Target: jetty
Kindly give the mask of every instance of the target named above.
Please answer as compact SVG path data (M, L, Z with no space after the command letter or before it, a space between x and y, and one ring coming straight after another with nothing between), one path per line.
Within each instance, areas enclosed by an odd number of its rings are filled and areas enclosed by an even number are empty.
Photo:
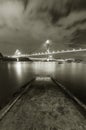
M85 110L82 105L78 104L76 100L73 99L70 94L66 93L64 89L62 89L58 83L56 83L54 79L50 77L41 77L37 76L39 77L34 78L31 82L24 87L22 89L18 95L12 100L12 102L7 105L0 113L0 130L86 130L86 114Z

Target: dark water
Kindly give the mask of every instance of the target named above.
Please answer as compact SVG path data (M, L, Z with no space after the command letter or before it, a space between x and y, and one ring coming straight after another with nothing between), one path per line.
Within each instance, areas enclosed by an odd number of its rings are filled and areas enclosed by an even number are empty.
M86 104L86 64L80 63L66 63L60 64L53 62L12 62L7 63L3 62L5 63L0 63L0 105L2 105L6 103L12 97L13 93L17 91L17 89L18 89L27 82L31 80L33 77L38 76L50 76L55 77L58 81L64 85L72 92L81 100Z

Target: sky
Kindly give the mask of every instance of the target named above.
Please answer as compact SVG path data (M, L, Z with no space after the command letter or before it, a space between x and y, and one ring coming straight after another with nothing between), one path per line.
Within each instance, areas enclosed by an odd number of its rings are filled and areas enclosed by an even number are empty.
M51 43L51 48L52 50L56 50L78 48L86 48L86 0L0 0L0 52L7 55L12 54L18 49L23 53L29 53L41 51L45 51L45 49L44 44L47 39L50 39L52 44Z

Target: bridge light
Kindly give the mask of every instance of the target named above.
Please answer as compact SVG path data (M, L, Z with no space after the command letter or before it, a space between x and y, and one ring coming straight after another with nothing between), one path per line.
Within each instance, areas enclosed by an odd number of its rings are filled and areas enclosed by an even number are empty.
M51 44L51 40L46 40L44 44L45 47L47 47Z
M54 53L55 53L55 51L51 52Z
M72 50L75 51L75 49Z
M49 44L50 42L50 40L46 40L46 44Z

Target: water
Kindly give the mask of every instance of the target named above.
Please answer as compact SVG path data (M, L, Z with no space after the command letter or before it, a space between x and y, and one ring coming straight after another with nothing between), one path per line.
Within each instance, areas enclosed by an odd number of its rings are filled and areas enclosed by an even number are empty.
M27 82L31 80L33 77L38 76L42 77L47 76L51 76L57 79L60 83L64 85L74 94L81 100L86 104L86 64L80 63L67 63L59 64L55 62L8 62L4 62L0 63L0 105L3 106L9 100L10 100L14 92L15 92L23 85Z

